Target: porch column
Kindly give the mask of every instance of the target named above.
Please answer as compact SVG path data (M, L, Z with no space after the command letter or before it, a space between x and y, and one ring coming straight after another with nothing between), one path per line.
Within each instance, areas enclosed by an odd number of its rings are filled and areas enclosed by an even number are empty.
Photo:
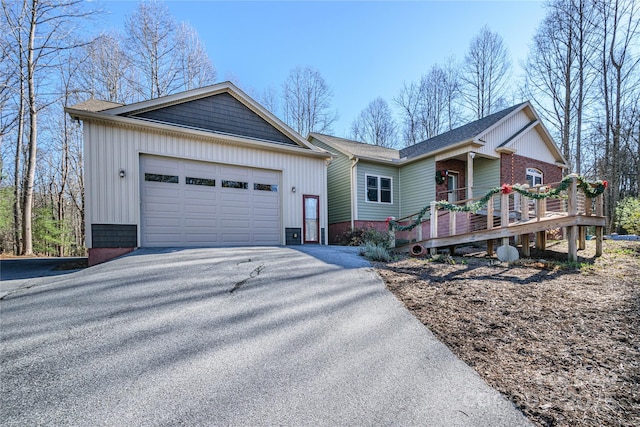
M467 199L473 199L473 161L476 154L475 152L467 152L467 170L466 174L467 178Z

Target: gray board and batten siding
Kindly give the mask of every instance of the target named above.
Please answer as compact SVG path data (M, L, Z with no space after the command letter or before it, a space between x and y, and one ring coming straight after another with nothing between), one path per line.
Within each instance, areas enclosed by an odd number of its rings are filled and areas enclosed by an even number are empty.
M131 117L142 118L164 123L178 124L185 127L253 138L295 146L299 145L293 141L228 93L222 93L161 108L136 114L131 114Z

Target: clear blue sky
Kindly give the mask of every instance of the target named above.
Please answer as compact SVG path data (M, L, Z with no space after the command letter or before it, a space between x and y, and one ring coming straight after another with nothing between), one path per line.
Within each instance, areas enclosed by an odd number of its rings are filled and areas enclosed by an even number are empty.
M304 1L260 2L192 1L165 1L172 15L179 21L186 21L198 31L217 70L219 82L232 78L239 81L241 88L250 93L261 92L270 87L280 88L290 70L298 65L309 66L318 69L334 92L334 105L341 117L334 127L334 135L348 136L351 122L369 102L379 96L391 103L404 82L416 81L434 65L453 55L459 60L463 58L474 35L485 25L502 36L511 54L515 67L515 80L521 72L518 63L525 59L532 36L545 13L542 1L506 1L425 1L387 2L355 1L351 2L331 1L310 2ZM137 1L114 1L104 0L99 3L111 14L96 24L96 31L112 29L122 31L124 19L137 5Z

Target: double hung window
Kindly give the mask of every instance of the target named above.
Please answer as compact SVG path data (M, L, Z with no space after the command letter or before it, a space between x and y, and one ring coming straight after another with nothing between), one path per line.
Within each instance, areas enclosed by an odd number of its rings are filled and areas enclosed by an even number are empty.
M366 201L373 203L383 203L392 204L392 178L370 175L366 175Z

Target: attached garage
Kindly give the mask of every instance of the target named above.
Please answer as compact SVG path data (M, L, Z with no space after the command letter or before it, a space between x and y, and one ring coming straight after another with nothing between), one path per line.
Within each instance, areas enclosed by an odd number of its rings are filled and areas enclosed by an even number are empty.
M141 155L142 178L141 209L142 214L141 229L141 245L147 247L241 245L279 245L281 241L281 231L280 172L261 169L231 166L156 156Z
M232 84L224 83L138 103L126 105L91 100L66 109L69 114L83 123L85 164L85 203L86 241L91 265L140 247L193 247L197 246L326 244L327 211L326 170L331 158L329 154L311 144Z

